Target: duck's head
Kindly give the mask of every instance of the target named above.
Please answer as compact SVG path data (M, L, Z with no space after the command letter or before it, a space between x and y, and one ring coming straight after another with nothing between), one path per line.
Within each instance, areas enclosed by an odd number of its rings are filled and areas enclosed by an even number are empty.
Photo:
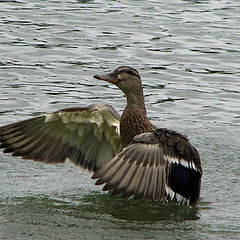
M140 89L142 89L141 79L139 74L138 71L131 67L127 66L120 66L112 72L108 74L100 75L95 75L94 78L112 83L118 87L127 95L131 92L132 93L136 92L138 94Z

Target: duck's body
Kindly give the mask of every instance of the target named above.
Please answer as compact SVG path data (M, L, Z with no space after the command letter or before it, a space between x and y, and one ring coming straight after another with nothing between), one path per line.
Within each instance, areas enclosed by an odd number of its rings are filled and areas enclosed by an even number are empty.
M185 202L194 207L199 199L202 172L199 154L186 137L173 131L165 129L157 129L147 117L141 80L139 73L131 67L121 66L111 73L106 75L96 75L95 78L113 83L123 91L127 99L127 104L121 118L112 107L105 105L92 105L86 108L77 108L65 109L46 115L5 126L0 127L0 147L5 149L4 152L12 152L14 156L21 156L26 159L31 159L51 163L63 162L67 159L80 166L94 171L93 178L98 178L97 184L105 183L104 190L112 190L112 194L121 194L123 198L133 196L138 199L162 200L166 198L174 198L180 202Z

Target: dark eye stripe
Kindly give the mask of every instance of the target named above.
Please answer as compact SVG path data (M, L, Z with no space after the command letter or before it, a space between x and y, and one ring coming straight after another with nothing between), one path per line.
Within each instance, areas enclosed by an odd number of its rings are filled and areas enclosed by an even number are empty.
M118 74L120 74L122 72L128 73L129 75L136 76L139 78L140 78L139 73L134 69L127 67L123 67L119 69L118 70Z
M136 75L136 73L130 70L127 70L126 72L131 75Z

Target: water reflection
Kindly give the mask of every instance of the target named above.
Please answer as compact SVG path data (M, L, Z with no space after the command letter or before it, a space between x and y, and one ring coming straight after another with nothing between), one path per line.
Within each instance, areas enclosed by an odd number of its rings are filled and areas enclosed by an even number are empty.
M176 221L187 220L195 220L199 219L198 212L198 208L190 208L186 206L179 205L175 203L169 203L157 202L159 203L141 201L143 202L138 202L131 200L122 199L119 197L114 197L108 194L91 194L93 195L86 196L82 199L82 203L87 203L84 206L84 210L90 213L94 212L99 214L109 214L115 218L118 219L134 221L152 221L172 220ZM82 205L80 202L80 208L82 209Z
M67 216L79 219L96 219L100 216L104 217L105 221L110 216L115 219L122 220L147 222L166 221L198 220L199 218L198 208L192 208L174 203L167 203L160 202L156 203L150 202L138 202L131 200L122 199L119 197L114 197L108 194L93 193L82 197L70 195L51 197L42 195L40 196L32 196L17 198L13 198L8 201L7 210L5 205L0 206L2 214L8 217L13 215L16 220L22 217L22 214L32 221L41 223L41 221L47 222L50 215L58 215L58 219L61 215L62 218Z

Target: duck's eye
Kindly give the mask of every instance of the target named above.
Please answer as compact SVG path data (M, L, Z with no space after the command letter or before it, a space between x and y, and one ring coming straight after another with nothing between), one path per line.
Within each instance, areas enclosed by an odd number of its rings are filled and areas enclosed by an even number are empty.
M124 74L134 75L134 73L130 70L125 70L120 72L119 71L118 76L122 76L120 75L126 73Z
M124 70L126 69L123 70L119 72L118 72L117 76L119 81L125 80L126 78L126 74L133 76L136 76L136 73L130 70Z
M127 70L129 71L125 71L130 75L134 75L134 74L131 70Z

